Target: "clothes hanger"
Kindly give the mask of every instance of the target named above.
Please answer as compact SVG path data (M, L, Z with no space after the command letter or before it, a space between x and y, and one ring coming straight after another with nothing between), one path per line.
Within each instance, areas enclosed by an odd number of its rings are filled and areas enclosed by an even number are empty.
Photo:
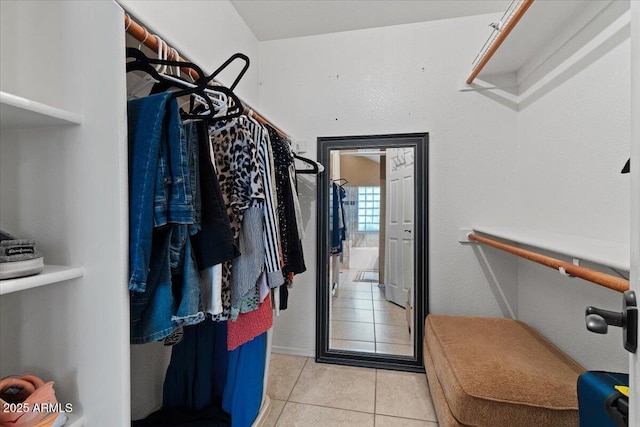
M250 64L249 58L245 55L241 53L236 53L228 59L206 79L209 83L234 61L238 59L244 60L245 64L233 83L229 88L232 92L248 69Z
M181 75L179 60L174 67L170 67L166 62L155 68L167 81L177 83L177 86L197 87L191 73L187 74L192 81L191 84L179 78ZM159 60L167 61L170 59L169 52L169 48L172 54L174 59L179 57L177 50L169 47L167 43L162 40L159 36L155 35L158 42L158 53L157 55ZM196 102L208 107L206 100L198 94L194 93L187 101L180 105L181 108L188 103L191 107L189 111L193 111L193 107ZM220 93L211 91L205 89L206 94L216 94L209 97L216 107L216 111L225 106L219 102L220 98ZM168 90L159 86L151 93L156 93ZM171 75L171 70L175 71L175 76Z
M207 88L205 88L204 91L214 104L216 112L215 115L218 116L226 113L227 107L227 97L224 93ZM192 82L188 82L180 78L181 74L181 67L177 65L173 68L175 75L164 73L164 78L169 81L175 82L179 85L184 85L188 87L198 87L195 83L196 81L193 77L192 73L186 73ZM205 106L208 106L205 100L200 94L193 94L189 99L179 105L180 109L186 105L191 105L190 111L192 111L196 102ZM170 48L173 58L178 58L179 54L175 48ZM158 58L168 60L168 52L165 58L160 58L160 53ZM161 40L158 36L158 40L161 41ZM168 47L165 42L165 46Z
M149 85L158 83L156 79L147 73L128 91L129 95L134 97ZM156 38L158 47L157 52L157 60L168 60L168 46L158 35L152 35ZM158 73L167 76L167 67L163 65L156 65L155 68ZM145 28L145 36L143 42L138 46L138 50L141 50L142 43L151 35Z
M249 58L245 55L237 52L228 59L210 75L206 77L207 83L211 83L224 69L237 59L243 60L245 64L231 86L227 88L216 82L212 85L208 85L208 89L220 95L224 102L210 120L211 123L229 120L238 117L243 114L244 107L240 99L233 91L248 69L250 62ZM199 112L202 108L202 106L192 108L192 112Z
M239 97L233 91L248 69L250 62L249 58L245 55L237 52L228 59L210 75L205 78L209 84L208 89L218 93L224 98L224 107L221 107L218 111L209 121L212 123L229 120L241 116L244 111L244 107ZM236 59L244 60L245 64L231 86L228 88L216 82L211 83L215 78L218 75ZM197 112L200 108L196 107L193 111Z
M195 64L188 62L149 58L142 51L132 48L126 48L126 57L135 59L126 63L126 72L137 71L145 72L156 80L152 93L159 93L174 88L181 89L171 93L177 98L186 95L197 94L204 100L208 108L204 112L189 112L182 115L184 119L211 119L216 114L216 110L211 99L206 95L204 91L207 87L205 78L201 77L193 83L189 83L183 80L164 74L160 74L153 65L169 66L190 68L197 72L199 76L204 76L202 70Z
M311 169L295 169L296 174L318 174L324 171L324 166L317 162L307 158L294 154L293 157L311 166Z
M143 89L147 86L156 82L156 80L149 74L147 73L142 76L138 82L130 88L128 88L127 92L128 98L137 98L137 94ZM145 27L144 30L144 37L138 46L138 50L142 50L142 46L146 41L150 34ZM133 21L129 20L129 24Z

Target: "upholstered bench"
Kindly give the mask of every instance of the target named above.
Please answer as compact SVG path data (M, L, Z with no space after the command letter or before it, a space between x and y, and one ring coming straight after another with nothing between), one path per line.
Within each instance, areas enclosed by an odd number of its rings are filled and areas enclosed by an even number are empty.
M425 322L424 356L428 382L440 427L472 426L477 427L578 427L577 379L584 369L534 330L522 322L510 319L433 315L429 315Z

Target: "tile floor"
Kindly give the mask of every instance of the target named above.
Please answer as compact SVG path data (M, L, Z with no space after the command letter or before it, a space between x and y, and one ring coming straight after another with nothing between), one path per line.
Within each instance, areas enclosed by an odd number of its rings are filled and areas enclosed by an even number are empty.
M312 427L317 426L348 427L438 427L437 421L424 373L409 373L366 368L350 367L317 363L311 358L277 354L272 354L269 371L269 379L267 393L271 400L271 410L264 427Z
M344 350L351 350L364 352L394 354L406 356L413 356L413 337L408 328L405 309L385 300L384 289L379 288L377 283L361 282L354 281L359 270L341 270L341 284L338 293L331 298L330 327L330 348Z

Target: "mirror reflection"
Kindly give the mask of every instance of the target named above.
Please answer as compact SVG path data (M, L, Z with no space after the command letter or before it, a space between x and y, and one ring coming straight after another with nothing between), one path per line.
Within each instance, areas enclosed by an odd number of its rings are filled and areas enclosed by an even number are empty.
M328 210L329 256L329 349L414 357L414 297L415 174L415 147L384 148L370 149L332 149L329 153L329 172L330 184Z

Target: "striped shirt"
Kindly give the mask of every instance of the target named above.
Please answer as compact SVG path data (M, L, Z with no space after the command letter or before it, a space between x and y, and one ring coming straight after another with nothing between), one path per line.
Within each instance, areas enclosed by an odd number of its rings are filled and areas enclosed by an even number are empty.
M265 195L265 201L263 205L264 215L264 222L263 241L265 249L265 264L267 272L276 272L281 270L279 230L277 226L278 222L276 211L275 188L273 180L274 173L273 162L268 135L260 123L251 117L243 116L238 120L248 128L258 148L258 159ZM281 283L269 285L279 286Z

